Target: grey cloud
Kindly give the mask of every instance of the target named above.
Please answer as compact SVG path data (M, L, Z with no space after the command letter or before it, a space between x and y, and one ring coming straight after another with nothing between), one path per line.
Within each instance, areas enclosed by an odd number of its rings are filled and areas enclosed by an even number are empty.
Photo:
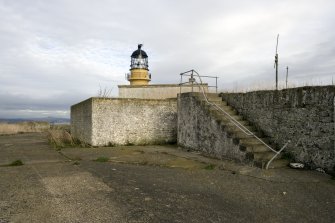
M120 0L85 1L81 0L18 1L2 0L0 4L0 116L15 114L15 110L35 109L38 116L38 111L53 111L69 111L70 105L91 96L96 95L99 88L113 88L113 95L117 94L117 84L127 84L123 75L128 72L130 55L138 43L144 43L144 49L149 55L149 64L152 75L152 83L179 83L179 73L191 69L195 69L205 75L219 75L220 89L233 89L237 86L247 88L258 83L267 86L273 86L274 74L273 63L276 34L280 32L280 80L283 81L286 66L290 67L290 82L303 83L313 77L319 77L324 81L329 80L334 69L335 47L334 40L335 34L333 30L335 15L332 11L335 5L333 1L251 1L179 1L175 0L167 1L146 0L142 1Z

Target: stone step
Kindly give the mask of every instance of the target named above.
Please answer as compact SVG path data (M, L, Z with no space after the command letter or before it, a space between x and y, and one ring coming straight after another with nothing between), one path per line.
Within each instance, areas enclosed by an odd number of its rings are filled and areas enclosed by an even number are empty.
M253 160L256 161L260 161L262 160L267 161L271 159L275 154L274 152L270 151L266 152L257 152L247 153L248 157ZM280 159L281 158L281 154L277 156L276 159Z
M256 130L253 126L247 125L248 126L241 125L243 126L239 125L236 125L232 122L227 122L226 121L225 126L228 131L236 131L240 130L241 127L244 131L244 127L245 128L250 131L253 132L257 131Z
M243 120L243 117L238 115L231 115L231 119L232 118L237 121L239 121Z
M242 143L251 144L261 144L261 142L257 139L254 137L250 137L252 138L241 139L240 138L239 143L244 144ZM268 145L270 144L269 142L269 138L263 138L265 137L259 139L263 140L262 141Z
M228 106L228 103L225 101L221 101L220 104L223 105Z
M223 99L221 103L228 106L228 103L225 101Z
M209 105L208 103L207 107L209 108L212 108L218 110L231 111L235 111L232 107L224 105L220 103L212 103L216 105Z
M208 94L210 95L206 94L206 97L208 101L210 101L221 102L222 100L222 98L217 95L216 93L216 95ZM199 100L204 100L205 102L205 98L203 94L199 94L198 97L201 99Z
M224 124L225 125L229 126L233 126L234 125L232 120L228 117L226 115L222 114L221 116L220 114L220 118ZM250 123L249 122L245 120L238 120L237 122L242 125L245 126L252 126L248 124ZM253 126L252 128L254 128Z
M219 110L217 111L221 114L227 116L227 118L230 118L226 115L229 114L231 116L237 115L237 112L235 110L229 109L231 110L222 110L224 111Z
M221 100L223 99L219 97L215 98L217 97L213 97L211 98L207 98L208 101L212 103L219 104L217 105L221 104L219 105L226 105L227 107L227 102ZM206 101L203 96L200 96L198 97L200 101L204 102Z
M228 122L232 119L228 116L230 116L234 118L238 118L236 119L241 120L242 118L240 115L239 118L235 111L231 110L224 111L224 112L215 107L212 106L207 109L211 112L209 113L215 114L215 116L216 116L221 120L225 122Z
M276 159L274 160L273 160L270 164L268 168L270 169L279 168L284 168L288 166L289 165L289 161L284 159ZM268 162L267 160L262 160L258 161L255 161L253 162L254 166L264 169L265 169Z
M241 120L237 122L239 122L239 123L245 126L250 125L250 123L246 120Z
M220 103L222 100L222 99L218 97L219 98L208 98L206 99L210 102L215 102L216 104L216 102Z
M253 137L250 135L245 134L245 133L240 130L236 131L227 131L228 137L233 138L237 140L251 138Z
M226 105L222 103L218 103L217 105L224 110L235 110L230 106Z
M219 99L209 99L208 102L218 104L218 103L221 104L221 100ZM207 101L205 99L202 98L198 100L202 102L202 103L206 103L207 105Z
M214 114L216 118L221 119L221 115L222 116L225 114L221 114L223 113L214 107L210 106L209 108L208 106L208 111L212 114Z
M253 137L253 132L249 130L249 133L248 131L243 129L245 131L243 131L239 128L237 126L233 126L227 125L226 124L221 122L221 125L223 125L225 130L226 131L234 136L233 138L234 138L239 141L239 139L242 139L249 138ZM247 136L249 137L246 137Z
M220 103L221 104L216 104L219 108L225 111L231 111L235 113L233 114L237 114L237 111L231 107Z
M221 105L224 110L225 108L228 109L234 110L234 108L226 104L226 103L222 101L217 104L217 105L221 107Z
M209 98L220 98L222 101L222 97L219 96L219 93L205 93L206 97Z
M269 138L262 138L261 134L257 131L256 127L249 123L248 121L244 120L242 116L238 115L236 110L230 106L227 105L227 102L223 101L217 94L211 94L207 95L208 101L216 105L214 106L206 103L203 95L197 94L198 98L201 102L204 107L209 111L211 116L215 118L223 127L228 136L233 139L234 144L238 146L240 150L246 154L246 159L250 161L253 165L261 168L265 168L268 161L274 157L275 153L269 148L257 139L251 134L257 135L264 143L269 144ZM273 160L269 168L279 168L284 167L288 165L288 161L281 159L281 153ZM250 131L246 133L233 122L229 116L231 117L239 123ZM230 115L226 114L216 107L217 106L224 111Z
M252 144L244 143L240 143L239 147L241 151L258 153L271 151L270 149L263 144Z

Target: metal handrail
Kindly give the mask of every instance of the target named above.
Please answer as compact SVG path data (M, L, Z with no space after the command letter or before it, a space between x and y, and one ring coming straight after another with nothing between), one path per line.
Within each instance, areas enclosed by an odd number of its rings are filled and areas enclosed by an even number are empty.
M180 75L184 75L190 72L192 72L192 78L194 72L200 80L200 84L195 81L196 84L200 86L198 87L201 88L203 96L204 96L206 103L214 107L218 110L222 112L231 119L229 120L244 133L248 136L251 136L255 138L269 149L275 153L274 157L267 163L266 168L267 170L270 163L274 160L275 156L276 158L288 144L290 141L290 140L278 151L272 148L268 145L262 140L258 137L252 132L244 126L229 114L217 105L214 103L209 102L204 90L203 85L203 83L201 77L198 72L194 71L196 70L192 70L185 72L180 74Z
M291 141L289 139L286 144L277 152L276 153L271 159L267 162L265 170L266 169L267 170L272 161L282 152L282 149L283 151L286 147Z
M193 72L197 72L193 69L182 73L180 73L181 80L180 78L180 94L181 92L181 87L182 85L187 83L191 83L192 89L192 93L193 91L193 86L195 82L195 79L193 77ZM201 77L212 78L214 79L215 77L215 86L207 85L208 88L211 88L209 87L215 88L216 94L218 90L218 78L220 77L214 76L201 76L197 73L197 74L199 78ZM190 77L189 81L183 83L183 76L190 76ZM200 89L200 86L199 87Z
M291 144L291 140L288 140L286 144L278 151L278 153L273 156L268 162L266 166L266 168L267 170L270 164L275 158L276 156L280 154L281 151L282 153L282 149L283 151L290 142ZM294 145L295 147L299 144L302 139L303 138L299 138L295 145Z

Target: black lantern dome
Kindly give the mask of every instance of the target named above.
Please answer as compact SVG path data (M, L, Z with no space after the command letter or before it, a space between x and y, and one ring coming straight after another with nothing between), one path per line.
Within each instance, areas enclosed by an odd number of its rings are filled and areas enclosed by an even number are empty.
M131 66L130 64L131 69L144 69L149 70L148 67L148 57L146 53L146 52L141 49L142 45L143 44L138 44L138 49L132 53L131 58Z

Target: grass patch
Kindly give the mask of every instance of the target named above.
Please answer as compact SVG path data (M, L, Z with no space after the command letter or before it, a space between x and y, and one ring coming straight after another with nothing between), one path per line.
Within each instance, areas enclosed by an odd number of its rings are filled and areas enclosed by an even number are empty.
M15 166L21 166L25 164L20 160L16 160L10 163L11 164L1 165L2 167Z
M57 130L65 130L69 132L70 132L71 126L68 124L54 124L50 126L50 129Z
M108 145L108 147L115 147L117 145L115 143L111 142L109 142Z
M9 123L5 123L1 122L0 125L0 134L2 135L21 134L31 132L44 132L50 129L50 124L47 122L39 122L33 121L35 122L27 122Z
M9 166L21 166L25 164L20 160L16 160L11 163L7 165Z
M150 163L147 161L142 161L138 164L143 165L148 165Z
M134 143L127 141L125 145L126 146L134 146Z
M100 162L108 162L109 160L109 158L107 157L99 157L97 158L93 161Z
M73 165L80 165L80 162L79 161L75 161L74 163L73 161Z
M63 128L54 128L49 130L48 131L47 138L50 144L54 146L57 149L59 149L67 147L88 147L88 144L85 143L73 137L72 136L69 131Z
M210 164L206 166L203 168L207 170L211 170L215 169L215 165L214 164Z

